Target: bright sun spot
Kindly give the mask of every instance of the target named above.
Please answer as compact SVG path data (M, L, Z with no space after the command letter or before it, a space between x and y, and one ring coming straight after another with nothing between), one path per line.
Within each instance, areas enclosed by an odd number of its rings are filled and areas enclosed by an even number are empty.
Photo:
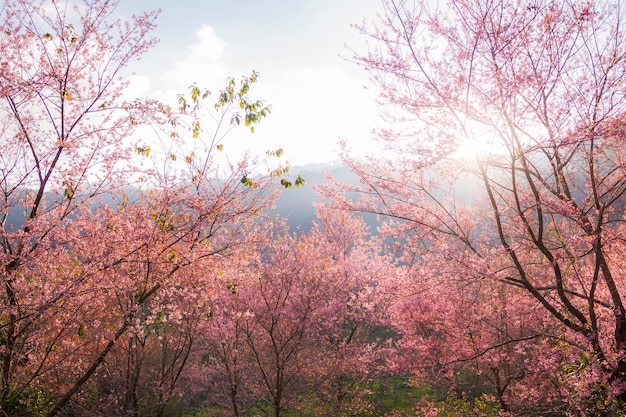
M486 156L489 152L489 148L479 141L471 140L463 140L457 148L457 149L453 154L455 158L466 160L473 160L478 157L479 158Z
M492 133L476 128L474 129L468 129L468 135L458 141L458 146L452 157L468 161L473 160L477 158L482 159L497 153L494 143L494 138Z

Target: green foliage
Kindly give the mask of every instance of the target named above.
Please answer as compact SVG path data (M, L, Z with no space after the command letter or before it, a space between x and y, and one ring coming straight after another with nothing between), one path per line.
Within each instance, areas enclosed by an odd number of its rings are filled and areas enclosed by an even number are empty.
M588 356L587 352L583 352L578 356L578 360L576 362L563 365L563 371L567 374L572 375L583 371L587 369L593 361L598 360L593 357Z
M431 393L431 389L427 386L413 387L408 384L407 378L399 377L388 377L367 382L362 382L355 384L346 400L349 410L344 410L342 415L348 417L358 417L415 416L416 401ZM331 404L322 401L311 392L301 397L297 406L285 412L284 417L316 417L322 415L331 415L335 412Z
M136 147L135 148L135 152L140 155L146 157L148 157L150 153L151 149L149 146L138 146Z
M431 394L431 389L427 386L420 386L414 387L409 384L407 378L399 377L391 377L380 379L373 382L371 392L372 400L377 404L377 408L383 415L394 410L401 413L412 414L415 407L415 402L425 396Z
M157 223L158 230L162 232L170 232L175 230L176 228L173 222L174 216L172 211L168 211L157 214L152 214L150 218Z
M254 126L271 113L271 107L267 105L261 100L252 100L248 95L251 85L257 82L259 74L255 71L248 77L243 77L238 87L233 77L228 79L226 88L219 92L218 99L214 106L216 110L222 110L235 103L240 109L244 111L243 115L238 112L232 115L231 119L231 123L239 125L243 121L245 126L250 128L251 132L254 133Z
M63 188L64 186L64 193L63 193L65 198L70 199L74 196L75 190L74 186L75 188L74 182L72 178L66 178L62 183Z
M239 286L238 284L233 282L229 282L228 284L227 282L227 288L233 295L237 294Z
M208 135L211 139L202 141L206 146L206 151L210 153L212 149L224 151L223 132L220 132L223 120L230 120L230 126L244 124L253 134L255 126L271 113L271 107L260 100L251 98L249 94L252 84L257 82L259 74L254 70L250 76L245 76L237 83L234 78L228 78L226 87L212 96L210 90L202 89L195 84L191 85L187 94L178 94L178 109L181 114L191 116L191 120L187 125L193 139L201 139L201 136ZM204 126L204 119L210 109L219 113L218 117L209 114L209 118L216 122L216 126L210 127ZM175 139L181 137L176 128L179 124L176 118L171 118L171 123L175 128L168 134ZM137 147L135 151L146 156L149 149ZM204 107L203 102L210 99L210 107ZM189 165L193 162L192 158L184 157ZM172 153L171 158L175 161L177 156ZM170 112L170 108L164 109L166 113Z
M294 182L291 181L285 178L280 179L280 184L285 188L291 188L295 184L296 188L303 187L305 183L305 180L298 174Z
M239 112L234 112L231 116L231 123L239 125L243 121L244 125L248 127L254 132L254 126L271 113L271 107L267 105L261 100L254 100L249 97L249 92L252 84L257 82L259 74L254 70L250 76L242 78L238 85L234 78L228 78L226 87L218 93L217 97L213 106L216 111L228 112L234 107L243 110L243 114ZM189 96L178 95L178 99L179 109L181 113L190 114L198 111L201 107L201 101L208 98L211 94L210 90L200 88L194 84L189 87ZM193 131L194 135L199 133L199 126L194 126Z
M563 376L562 389L568 392L567 396L573 403L570 408L570 415L575 416L583 416L590 415L602 417L622 417L626 416L626 407L620 399L610 395L609 392L618 392L617 387L610 387L611 383L602 379L593 378L593 375L598 373L599 361L596 356L583 352L578 357L576 361L562 366Z
M249 187L254 187L254 184L252 180L251 181L247 175L244 175L241 179L240 181L244 186Z
M200 122L197 120L195 120L192 124L192 137L195 139L199 137L200 135L201 130L200 127Z
M221 118L225 117L230 118L231 125L239 125L243 123L253 134L255 126L271 113L271 107L260 100L252 99L249 95L252 84L257 82L259 74L253 70L250 76L245 76L237 83L234 78L228 78L226 87L217 93L217 97L213 99L213 109L222 114L218 119L218 131ZM192 120L189 126L192 138L197 139L204 135L200 110L203 109L202 101L211 98L211 91L203 89L194 84L189 87L188 95L178 94L179 112L192 116ZM301 187L305 186L305 180L299 175L294 179L289 179L285 177L289 170L289 166L288 163L273 170L268 174L273 178L280 178L280 185L284 188ZM208 153L212 148L222 152L225 147L221 137L216 130L206 150ZM170 159L175 161L182 157L188 165L193 165L195 160L194 152L186 156L170 154ZM258 184L246 174L239 181L246 187L255 188ZM265 152L269 158L281 158L285 152L282 148ZM143 146L135 149L138 154L145 156L149 156L150 148ZM173 138L180 137L179 133L174 130L169 134Z
M149 336L156 333L157 335L161 331L167 326L166 317L166 311L160 310L155 314L153 319L147 322L142 323L143 326L144 336Z
M284 151L282 148L278 148L278 149L271 151L266 151L266 155L269 157L274 157L279 158L283 155Z
M182 417L212 417L212 414L207 410L199 410L197 411L189 411L185 412L182 414L176 414Z
M52 408L54 403L42 390L29 390L10 397L3 402L0 411L3 413L0 415L28 417L37 417L46 415Z
M284 176L288 174L290 169L289 165L285 165L287 166L275 168L270 174L271 177L281 178L280 183L283 188L292 188L294 184L297 188L305 186L305 180L298 174L295 180L296 181L292 181L284 177ZM266 151L266 155L269 157L274 157L279 158L283 155L284 151L281 147L277 149L272 151Z
M208 98L210 95L210 91L206 89L202 90L196 85L194 84L189 87L189 99L192 103L189 103L187 98L182 95L178 95L178 99L179 107L180 112L184 113L197 112L200 108L200 100Z
M436 409L436 417L463 417L467 416L486 417L499 417L501 409L499 403L491 396L485 395L472 401L464 400L465 399L447 398L441 401L431 398L425 398L418 410L416 416L426 415L431 416Z

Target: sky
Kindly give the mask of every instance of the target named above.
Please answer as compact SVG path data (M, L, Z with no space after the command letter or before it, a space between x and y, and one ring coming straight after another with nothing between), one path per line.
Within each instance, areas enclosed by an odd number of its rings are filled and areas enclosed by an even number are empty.
M337 161L340 140L344 140L357 154L372 147L372 130L377 124L376 94L368 85L367 72L349 60L353 54L349 48L365 51L365 37L350 25L374 19L381 8L381 0L169 0L121 0L118 12L128 15L161 8L154 35L161 41L130 69L135 72L129 93L138 97L147 96L166 101L172 100L192 83L216 91L224 86L227 77L239 78L255 70L260 73L259 82L253 86L253 97L262 99L272 106L272 114L255 129L251 136L244 128L229 136L224 149L238 154L248 149L254 156L282 146L291 165Z

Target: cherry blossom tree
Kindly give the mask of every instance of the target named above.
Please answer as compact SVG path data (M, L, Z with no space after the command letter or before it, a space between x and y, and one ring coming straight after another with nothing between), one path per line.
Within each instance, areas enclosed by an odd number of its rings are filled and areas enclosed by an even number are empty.
M84 414L101 413L112 415L164 415L171 403L175 403L182 395L187 365L195 353L198 322L208 309L199 289L203 286L201 276L193 276L194 288L184 285L195 272L186 268L184 281L178 280L173 288L155 294L150 302L141 307L136 323L117 343L90 382L89 391L98 395L91 395L88 402L74 401L74 408L82 408Z
M320 209L312 231L298 236L291 236L281 223L260 233L256 245L225 260L220 273L219 287L211 291L215 296L210 318L203 323L202 338L206 351L204 356L205 380L212 402L226 408L231 415L244 415L255 407L278 416L293 407L305 411L311 398L320 406L314 412L326 415L357 414L374 409L374 404L367 399L368 384L386 374L387 359L391 357L393 331L390 311L396 296L396 269L389 258L381 254L381 242L377 239L368 239L368 231L362 219L354 217L351 213Z
M306 243L284 234L270 242L266 250L259 251L259 259L249 279L244 282L233 281L234 289L240 294L244 301L242 313L246 316L242 329L254 366L258 370L265 393L264 397L272 409L272 415L280 417L307 388L304 378L305 369L314 363L317 358L314 353L315 341L312 332L313 315L318 305L317 288L324 284L315 278L324 266L313 256L302 256L307 252Z
M483 401L483 395L488 395L501 411L517 414L557 412L563 404L557 390L560 386L557 376L560 364L555 358L575 359L567 355L561 330L551 322L547 312L537 305L519 288L502 283L494 283L481 278L471 278L471 272L460 269L458 265L432 256L412 267L407 276L420 278L408 281L398 294L400 301L394 312L394 324L401 335L394 367L402 374L412 374L417 385L427 383L434 391L454 398Z
M246 323L253 313L248 309L245 295L256 297L252 288L242 294L239 287L254 287L254 282L248 282L249 278L254 276L256 270L250 265L256 265L263 249L268 243L268 239L276 231L272 221L264 225L256 243L239 252L234 256L220 258L216 271L216 279L212 281L209 293L212 294L210 314L198 330L201 340L198 360L195 372L196 380L192 388L207 395L211 403L224 409L223 415L243 416L252 411L265 396L265 386L255 364L254 358L248 347L245 333Z
M441 269L442 281L450 280L451 295L456 281L481 281L494 292L502 283L516 288L551 316L552 323L560 326L562 337L577 347L578 371L592 374L596 390L574 389L581 396L625 399L626 328L620 248L623 237L623 197L625 189L623 136L625 60L623 5L615 1L588 2L540 0L531 2L458 0L443 5L435 2L386 0L378 22L360 27L370 41L370 51L356 54L355 60L367 69L385 107L389 125L377 131L382 141L380 156L364 161L344 159L360 175L363 186L343 189L362 193L358 203L334 194L345 208L381 214L390 220L384 232L399 239L405 262L436 270L445 262L456 267L457 273ZM514 314L506 323L522 317L511 309L506 296L500 308ZM546 360L547 353L535 350L534 361ZM571 374L562 378L565 384L575 384Z
M270 170L269 175L251 179L255 162L247 158L225 166L218 166L215 155L223 149L224 133L239 122L251 128L269 113L269 107L248 95L259 74L243 77L240 84L231 79L215 97L195 86L179 98L179 109L149 100L129 100L122 97L127 82L122 71L155 43L149 34L157 14L151 11L124 22L115 16L116 1L64 2L7 1L0 13L2 24L0 63L1 121L0 158L1 224L2 308L0 312L0 407L6 414L26 412L49 416L89 403L93 391L84 389L115 363L106 358L125 349L136 371L149 356L139 355L138 345L156 343L163 319L184 323L180 294L197 290L190 267L244 243L247 237L247 223L254 221L275 195L267 190L274 177L284 174L285 168ZM179 336L168 338L167 342L181 342L174 350L160 351L168 364L160 370L160 408L172 394L191 342L183 324ZM163 134L162 149L131 141L133 131L144 124ZM129 405L136 403L132 383L123 395ZM216 117L205 123L201 111L209 108ZM139 168L136 157L144 157L149 168ZM130 382L139 375L128 372Z
M115 4L109 1L95 2L74 8L66 3L45 4L34 2L6 2L2 10L1 61L2 71L0 86L2 93L2 144L0 176L2 195L2 269L3 291L1 400L3 409L15 392L32 380L32 376L18 382L15 378L23 364L28 362L28 334L51 306L61 303L65 296L64 292L48 293L43 290L54 285L45 286L36 292L29 278L34 262L46 257L46 250L53 231L67 226L70 218L100 195L109 191L120 175L117 165L130 157L123 141L142 120L134 118L133 106L127 106L128 111L120 111L123 82L119 80L122 69L153 45L154 40L148 36L154 24L155 12L137 16L128 26L111 18ZM25 213L23 224L7 224L10 214L18 214ZM62 239L56 246L61 245L68 240Z
M323 359L319 368L311 368L318 382L314 391L320 405L318 414L337 416L346 415L359 415L373 410L376 406L367 398L371 382L393 375L390 368L391 358L396 355L393 346L396 329L391 312L393 306L398 302L400 277L403 273L402 269L395 267L391 258L383 253L383 245L379 238L372 237L363 219L349 212L332 210L322 205L318 210L308 239L313 243L317 259L321 259L327 265L323 277L322 295L319 299L319 308L315 314L315 324L320 346L317 354Z

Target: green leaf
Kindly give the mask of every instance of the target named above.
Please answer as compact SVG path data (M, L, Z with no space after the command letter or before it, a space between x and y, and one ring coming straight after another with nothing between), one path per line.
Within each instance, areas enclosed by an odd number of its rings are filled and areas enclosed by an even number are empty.
M217 146L217 150L220 151L224 150L223 149L223 144L218 144Z
M192 125L192 137L194 138L198 138L200 134L200 123L197 119Z
M198 103L198 100L201 94L200 89L196 86L195 85L190 88L191 92L191 99L195 102L193 103Z
M237 294L238 286L239 288L238 284L234 283L235 282L230 282L229 284L228 282L226 288L233 294Z
M149 146L137 146L136 148L135 146L135 151L140 155L145 156L143 157L148 157L150 153L151 149Z
M253 182L245 175L244 175L241 180L241 182L244 186L249 187L250 187L254 188L255 186Z
M65 187L64 192L64 197L71 200L73 197L75 193L74 183L72 179L68 178L63 181L61 185Z
M185 98L181 95L179 95L178 98L179 106L180 104L179 109L181 112L185 113L189 106L188 105Z

